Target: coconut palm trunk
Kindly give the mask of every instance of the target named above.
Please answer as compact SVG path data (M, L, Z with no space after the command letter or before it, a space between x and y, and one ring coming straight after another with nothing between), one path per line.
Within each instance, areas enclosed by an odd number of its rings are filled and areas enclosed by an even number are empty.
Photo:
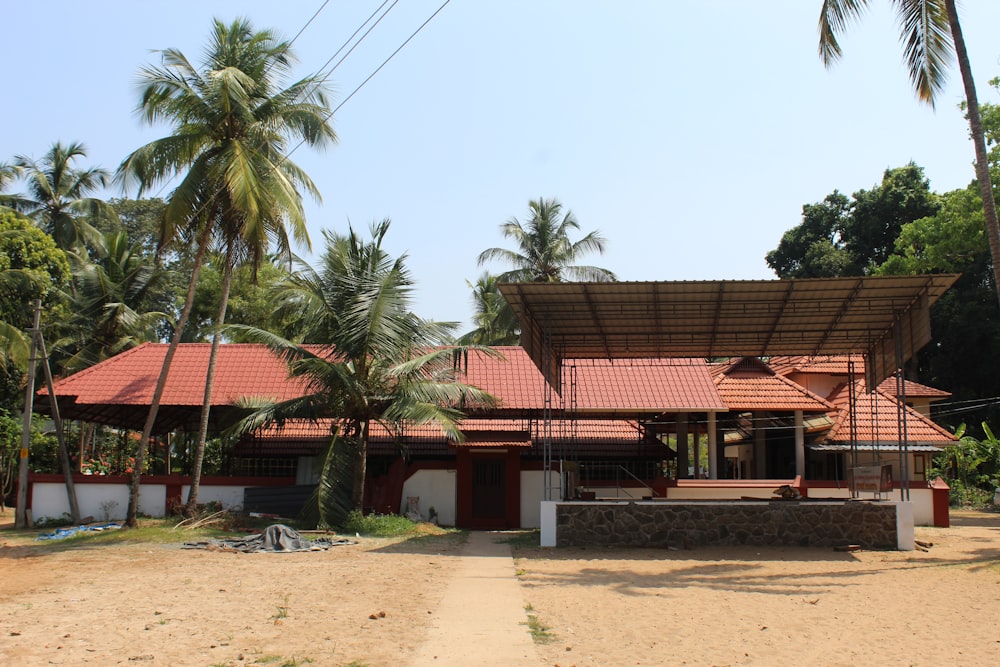
M192 471L192 479L185 511L189 516L194 514L197 507L211 408L211 398L218 355L222 336L221 331L214 332L206 375L204 395ZM216 326L221 328L225 322L234 266L234 246L230 242L227 246Z
M911 82L919 99L933 106L936 96L943 90L950 57L954 55L958 63L963 82L969 123L976 156L975 168L983 205L985 223L993 267L994 286L1000 304L1000 229L986 151L985 139L973 77L955 0L892 0ZM837 37L854 20L858 19L867 7L867 0L822 0L819 24L819 56L828 68L842 56Z
M255 262L265 255L272 240L278 244L278 252L287 253L287 227L297 241L308 247L308 238L299 187L319 199L318 191L309 177L288 158L288 142L298 139L312 146L322 146L335 140L322 80L312 75L282 88L293 61L290 44L271 31L255 31L247 19L238 19L227 25L215 19L202 69L198 69L176 48L160 51L162 65L143 68L141 114L148 123L167 119L176 132L137 149L119 167L121 178L137 180L141 189L184 174L167 207L161 244L173 241L180 230L198 234L198 268L214 233L225 247L235 242ZM175 332L153 401L157 408L179 336ZM146 447L155 419L155 410L151 410L140 445ZM182 320L186 324L194 289L193 280ZM134 472L137 487L141 459ZM211 377L205 395L211 397Z
M169 374L172 361L187 324L194 301L198 278L212 230L210 225L206 224L200 233L191 277L183 308L162 365L135 457L130 485L129 502L124 526L132 528L137 526L138 505L141 482L141 472L145 464L145 458Z
M967 114L976 157L975 169L983 204L985 224L992 261L994 285L1000 304L1000 225L989 167L985 138L975 86L964 38L958 16L955 0L946 0L946 7L956 55L963 82L967 108Z

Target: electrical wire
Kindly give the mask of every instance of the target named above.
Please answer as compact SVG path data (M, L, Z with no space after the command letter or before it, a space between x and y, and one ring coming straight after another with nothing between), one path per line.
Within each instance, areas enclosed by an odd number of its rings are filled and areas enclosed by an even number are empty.
M446 0L422 23L370 74L343 100L323 117L324 122L328 121L401 51L418 34L449 4L451 0ZM399 2L395 0L393 3L337 63L326 76L326 79L346 58L372 31ZM338 53L344 49L370 20L376 14L384 7L389 0L385 0L355 31L325 64L324 68L337 57ZM302 139L281 157L276 166L279 166L290 158L307 140ZM295 36L298 37L326 5L330 0L326 0L320 8ZM194 213L195 218L207 205L207 201ZM221 185L214 195L221 193ZM167 186L165 182L159 193Z

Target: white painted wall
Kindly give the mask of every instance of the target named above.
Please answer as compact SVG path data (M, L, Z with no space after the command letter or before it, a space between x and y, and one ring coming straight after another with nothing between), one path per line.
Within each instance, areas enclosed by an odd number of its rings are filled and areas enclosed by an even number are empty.
M127 511L129 494L129 487L124 484L88 484L75 484L76 495L82 518L92 516L95 521L114 520L124 520ZM61 482L34 482L32 486L31 511L33 520L48 519L58 519L69 514L70 510L65 483ZM165 515L166 499L166 485L145 484L140 487L138 512L148 516L161 517Z
M927 488L910 489L910 504L912 508L912 516L914 525L923 526L934 526L933 491ZM812 498L850 498L850 492L846 487L841 489L829 488L811 488L808 495ZM899 501L900 497L899 490L895 489L891 494L882 494L882 498L891 501ZM873 499L873 494L865 493L860 496L864 499Z
M540 546L545 547L555 547L557 543L557 534L556 513L557 501L541 501L540 506Z
M897 548L902 551L913 551L915 547L915 535L914 528L915 522L913 511L915 508L911 502L895 502L896 509L897 529Z
M95 521L114 520L123 520L127 512L129 489L125 483L87 483L74 485L82 518L93 516ZM45 518L58 519L70 513L65 484L61 482L33 482L32 487L31 509L33 521ZM242 508L244 486L222 485L201 485L199 491L199 502L217 501L226 509ZM140 488L138 511L144 515L154 517L166 516L166 484L143 484ZM182 500L186 500L190 486L185 484L182 488Z
M199 485L198 503L201 504L212 502L219 502L223 509L241 511L244 499L244 486L209 486ZM191 485L183 485L181 498L183 502L187 502Z
M419 512L422 519L427 520L430 507L434 507L438 515L439 525L454 526L456 519L457 487L457 476L455 470L419 470L404 482L401 503L401 511L406 511L408 497L419 497Z
M532 528L539 528L541 524L540 506L544 501L545 490L544 486L544 471L520 471L520 526L525 529ZM559 489L561 474L557 471L550 471L550 486L555 489ZM552 500L561 500L561 498L555 498Z
M738 500L746 498L768 500L774 499L774 490L778 485L766 488L756 487L667 487L667 496L668 500Z

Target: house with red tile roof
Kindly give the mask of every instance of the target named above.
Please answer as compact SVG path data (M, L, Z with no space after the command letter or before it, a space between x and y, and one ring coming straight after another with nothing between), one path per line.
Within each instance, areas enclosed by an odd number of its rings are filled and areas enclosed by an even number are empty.
M497 397L496 407L470 411L462 425L463 440L455 443L433 426L408 427L397 433L372 426L365 505L377 512L401 512L414 500L425 518L432 508L441 523L476 528L537 527L539 502L545 498L608 497L680 497L694 493L700 476L717 494L725 478L745 484L733 493L758 480L766 498L776 485L796 479L843 479L850 456L870 445L874 460L889 451L898 433L887 426L896 397L880 388L870 411L843 391L850 364L847 358L735 359L723 364L708 364L702 359L580 359L563 362L561 394L554 392L522 347L497 347L498 356L470 353L460 379ZM140 430L167 345L145 344L55 383L63 417ZM287 423L245 434L229 451L229 471L240 476L276 476L303 487L316 482L318 458L329 444L335 415L316 422ZM223 345L213 387L211 428L217 432L236 424L248 411L239 404L249 398L280 400L303 395L303 382L290 377L282 361L260 345ZM177 350L154 434L196 430L210 345L185 343ZM907 421L914 479L922 481L919 460L949 442L952 436L912 409ZM855 405L855 443L844 450L846 415ZM38 404L43 410L48 396L42 391Z
M725 438L726 477L736 479L788 479L805 471L805 420L836 410L835 406L820 396L776 373L766 363L755 357L741 357L722 364L714 364L712 370L716 386L728 410L728 416L723 423Z

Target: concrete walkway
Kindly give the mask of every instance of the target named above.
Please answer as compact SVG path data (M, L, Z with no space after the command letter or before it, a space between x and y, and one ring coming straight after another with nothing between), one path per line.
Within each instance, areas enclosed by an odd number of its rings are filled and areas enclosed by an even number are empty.
M479 666L538 667L539 662L528 627L523 597L516 576L509 545L497 541L504 539L498 533L472 532L454 567L452 575L440 605L433 615L426 642L417 651L409 667L448 666L474 667Z

